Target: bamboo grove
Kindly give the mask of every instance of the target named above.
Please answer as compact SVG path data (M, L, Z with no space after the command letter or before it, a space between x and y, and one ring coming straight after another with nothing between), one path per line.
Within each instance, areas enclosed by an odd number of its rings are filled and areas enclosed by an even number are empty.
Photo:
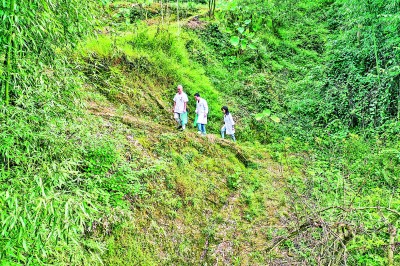
M51 63L56 57L56 49L70 49L77 40L84 35L90 27L93 2L82 3L78 1L22 1L8 0L1 3L0 15L1 19L0 32L0 54L2 62L1 73L1 98L3 103L8 105L15 100L29 88L35 85L27 73L31 71L38 71L40 67Z

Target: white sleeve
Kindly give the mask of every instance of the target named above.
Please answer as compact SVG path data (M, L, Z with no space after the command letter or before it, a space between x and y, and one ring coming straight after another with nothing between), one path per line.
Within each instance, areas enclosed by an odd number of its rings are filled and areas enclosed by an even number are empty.
M232 125L235 125L235 123L231 114L229 114Z

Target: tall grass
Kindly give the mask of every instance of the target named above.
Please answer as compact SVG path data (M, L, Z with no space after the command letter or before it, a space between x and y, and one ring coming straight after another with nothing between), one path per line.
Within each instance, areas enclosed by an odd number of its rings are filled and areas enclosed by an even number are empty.
M173 33L177 31L172 27L168 30L160 30L154 27L139 27L135 29L137 33L123 33L119 36L100 36L89 40L79 48L79 54L86 58L85 71L95 84L101 81L106 77L116 86L124 87L124 94L130 95L131 107L139 102L141 106L149 105L137 92L141 90L150 91L154 97L160 99L164 102L162 111L168 111L172 105L172 100L177 85L182 84L189 97L189 116L194 119L195 101L193 96L197 91L208 101L210 109L209 117L211 127L216 131L219 126L218 122L221 118L220 109L223 102L218 88L213 85L206 75L204 68L199 64L191 60L186 47L187 43L198 39L195 35L182 31L179 38ZM120 80L116 82L113 62L121 62L123 75L131 75L131 80ZM107 92L109 98L120 99L122 92L116 87L117 95ZM103 66L93 64L99 59L104 61ZM142 112L142 116L146 116L146 112Z

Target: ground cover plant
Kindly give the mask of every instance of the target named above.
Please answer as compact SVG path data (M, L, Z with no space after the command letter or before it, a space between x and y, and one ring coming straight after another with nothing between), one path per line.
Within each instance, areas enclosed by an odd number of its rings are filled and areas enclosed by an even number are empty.
M400 159L398 109L399 96L398 1L321 0L315 1L236 0L232 1L21 1L7 0L0 3L0 82L1 86L0 139L0 260L2 265L171 265L201 264L226 265L396 265L399 261L399 223L400 209L398 183ZM182 84L189 97L189 118L192 123L195 107L193 94L199 92L208 100L210 108L207 138L199 137L193 127L183 132L176 131L171 110L177 84ZM237 143L219 139L222 116L220 107L228 104L237 124Z
M236 94L237 98L248 107L250 112L245 112L246 129L242 131L245 138L260 140L270 148L271 155L285 166L291 205L291 218L284 221L288 228L276 234L268 250L272 251L281 246L280 253L295 253L281 259L280 263L295 263L301 261L311 264L392 265L398 261L398 209L398 119L396 115L398 97L391 97L398 89L397 79L398 53L385 53L385 49L396 50L390 45L396 44L397 6L394 2L372 1L365 5L358 1L235 1L222 5L219 16L224 23L209 25L209 34L199 33L224 63L225 68L234 69L238 75L229 77L221 69L207 68L216 81L226 85L225 90ZM257 49L246 49L249 42L253 43ZM249 119L249 114L257 112L253 119ZM269 119L272 114L280 119ZM384 29L378 33L377 28Z
M0 258L3 265L50 264L89 265L125 263L130 253L138 254L129 258L134 263L184 263L188 254L194 254L193 263L203 260L216 261L235 251L237 261L251 258L247 252L238 253L240 245L229 240L229 251L220 250L219 245L228 243L217 228L226 224L232 213L220 214L218 209L236 206L233 219L252 227L258 222L268 223L269 218L260 214L268 206L263 194L273 194L265 184L260 185L258 179L269 180L271 175L259 177L263 171L246 167L251 159L243 159L247 152L229 142L220 142L211 136L209 141L194 134L186 136L175 132L170 117L170 100L178 82L183 84L189 93L200 91L210 99L210 121L219 119L220 95L207 80L201 67L192 64L184 44L192 37L183 31L177 39L175 26L158 32L156 25L150 32L131 24L134 33L125 30L126 26L117 17L113 18L106 4L105 17L111 16L110 25L103 26L103 20L91 20L80 39L66 38L64 43L57 34L73 33L73 38L78 36L84 21L71 25L61 17L57 25L45 20L36 28L38 36L47 37L43 32L55 30L55 35L36 43L37 38L21 36L18 45L13 41L2 43L2 58L6 63L1 67L3 95L1 145L1 213L2 233ZM18 30L34 22L29 20L32 14L21 11L26 3L5 2L8 29ZM39 2L34 4L44 19L55 19L53 15L59 3ZM73 2L67 2L72 6L93 12L98 4L89 2L80 6ZM180 235L179 244L157 233L165 231L172 237ZM15 33L2 31L2 41L18 37ZM150 223L156 230L154 235L142 231ZM119 254L120 246L125 242L131 243L123 255ZM247 238L244 228L240 228L242 237ZM228 226L232 235L237 228ZM154 245L151 239L159 239L158 245ZM183 233L179 221L187 228ZM214 124L208 130L219 129ZM163 256L163 251L175 255ZM199 172L202 163L207 167ZM260 262L266 258L256 257ZM242 189L248 191L241 196ZM166 225L176 229L170 231ZM181 253L175 253L177 247Z

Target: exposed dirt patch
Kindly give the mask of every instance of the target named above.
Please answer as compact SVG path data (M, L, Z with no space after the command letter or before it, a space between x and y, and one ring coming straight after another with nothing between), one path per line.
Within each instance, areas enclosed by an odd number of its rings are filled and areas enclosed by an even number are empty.
M109 106L99 106L96 102L90 101L92 102L88 102L88 111L94 115L103 117L108 120L116 119L119 120L123 123L131 126L137 129L145 129L157 134L165 133L171 130L167 127L163 126L156 123L149 122L145 120L140 119L128 113L121 114L117 114L117 110L113 107Z
M190 20L187 22L186 27L190 28L191 29L203 29L205 27L206 23L202 21L201 22L198 16L196 16L194 17Z

